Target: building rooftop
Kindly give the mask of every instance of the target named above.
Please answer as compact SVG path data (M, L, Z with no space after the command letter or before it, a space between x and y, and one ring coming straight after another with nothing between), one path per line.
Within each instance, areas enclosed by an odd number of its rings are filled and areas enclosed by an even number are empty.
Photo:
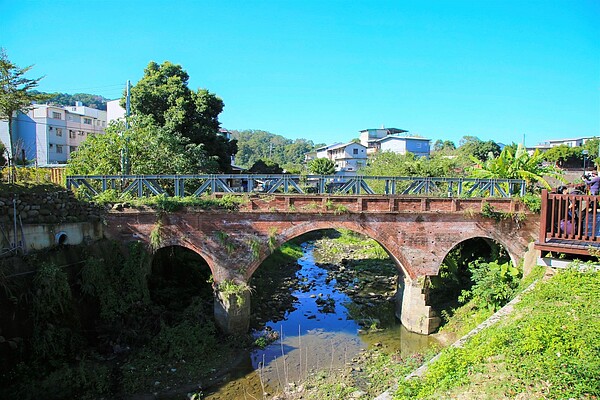
M360 143L356 142L347 142L349 143L339 144L333 145L328 148L328 150L332 150L340 148L344 148L350 145L354 144L358 145L362 147L366 147Z
M424 138L423 137L407 136L395 134L396 135L389 135L383 138L375 140L377 141L375 142L380 142L395 139L411 140L415 140L430 141L430 139Z
M373 128L360 130L359 132L365 132L375 130L384 130L388 131L388 134L390 134L405 133L409 131L401 129L395 128L387 128L381 127L383 128Z

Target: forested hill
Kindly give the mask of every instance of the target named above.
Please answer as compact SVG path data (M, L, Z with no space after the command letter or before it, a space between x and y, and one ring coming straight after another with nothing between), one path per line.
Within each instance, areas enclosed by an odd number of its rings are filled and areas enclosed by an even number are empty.
M238 151L235 157L235 164L242 167L248 168L254 164L257 160L270 160L278 164L284 168L288 165L299 164L303 164L305 153L309 152L322 145L320 144L315 145L311 140L301 139L291 140L279 135L260 130L231 130L233 140L237 138Z
M46 102L61 106L74 106L76 101L82 102L84 106L97 109L106 111L107 107L106 103L110 100L99 95L90 94L82 93L71 94L63 93L46 93L50 95L55 95ZM44 93L35 91L33 92L40 93Z

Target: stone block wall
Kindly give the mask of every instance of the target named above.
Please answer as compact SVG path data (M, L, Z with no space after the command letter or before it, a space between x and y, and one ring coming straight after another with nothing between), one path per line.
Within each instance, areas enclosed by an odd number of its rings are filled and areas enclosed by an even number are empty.
M72 192L65 189L65 190L18 193L10 193L3 192L0 196L0 224L5 225L13 223L16 208L17 221L21 221L24 224L46 224L70 222L98 221L102 219L105 212L104 208L93 203L77 201Z

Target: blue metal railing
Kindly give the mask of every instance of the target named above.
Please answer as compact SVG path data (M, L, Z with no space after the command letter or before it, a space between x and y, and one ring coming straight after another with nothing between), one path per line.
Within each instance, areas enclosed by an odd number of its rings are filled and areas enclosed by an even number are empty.
M492 179L413 177L365 176L343 177L331 175L251 174L223 174L218 175L71 175L66 177L66 184L68 189L81 191L88 196L92 197L108 190L140 197L155 195L178 196L197 196L216 193L293 193L304 194L308 193L350 195L366 194L427 196L440 197L508 197L525 194L525 181L515 179Z

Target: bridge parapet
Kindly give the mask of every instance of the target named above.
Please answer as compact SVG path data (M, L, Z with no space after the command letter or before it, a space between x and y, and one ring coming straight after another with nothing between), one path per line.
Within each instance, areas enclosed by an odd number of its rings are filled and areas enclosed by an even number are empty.
M240 205L239 212L253 212L332 213L336 214L345 213L370 213L393 212L397 213L432 212L459 213L480 212L488 205L498 212L511 213L524 213L529 211L522 202L513 198L449 198L364 195L347 196L327 195L275 194L273 195L256 195L248 197L246 202ZM217 197L223 196L219 193Z

